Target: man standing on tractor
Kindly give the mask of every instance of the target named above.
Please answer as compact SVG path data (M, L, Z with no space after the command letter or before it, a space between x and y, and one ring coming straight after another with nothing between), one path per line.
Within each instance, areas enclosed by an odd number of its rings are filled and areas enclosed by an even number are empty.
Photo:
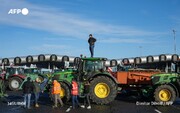
M24 100L25 106L23 107L30 109L31 93L33 93L33 89L34 87L32 82L30 81L31 79L32 78L28 77L26 82L24 83L22 87L24 95Z
M77 98L78 98L78 85L75 79L73 78L71 86L72 87L71 91L72 97L72 108L75 109L76 105L80 107L80 106L79 102Z
M96 39L91 35L93 34L89 34L89 39L88 39L90 54L91 52L91 57L95 56L94 55L94 45L96 41Z
M90 91L90 84L88 80L85 80L84 85L84 97L85 95L84 100L84 105L81 105L82 108L85 108L86 104L87 101L88 107L87 105L87 109L91 109L90 98L90 93L89 95Z
M57 108L57 106L58 100L59 102L61 105L61 107L63 107L63 103L60 97L61 87L60 83L56 80L53 81L52 94L54 98L55 106L54 104L53 108Z

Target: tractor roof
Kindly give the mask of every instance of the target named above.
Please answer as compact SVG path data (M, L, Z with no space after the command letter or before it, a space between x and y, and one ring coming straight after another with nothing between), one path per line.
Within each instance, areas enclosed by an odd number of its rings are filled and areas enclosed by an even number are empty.
M95 57L91 58L93 57L90 57L86 58L82 58L82 60L93 61L106 61L107 59L108 58Z

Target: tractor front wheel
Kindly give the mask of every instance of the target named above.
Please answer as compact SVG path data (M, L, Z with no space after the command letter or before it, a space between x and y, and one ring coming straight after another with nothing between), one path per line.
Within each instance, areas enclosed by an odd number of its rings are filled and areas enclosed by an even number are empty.
M93 80L89 83L91 84L90 89L90 96L93 102L97 103L98 104L107 104L113 101L117 94L117 89L116 85L113 80L112 81L109 77L103 76L99 76L95 78L93 78Z
M19 90L19 88L22 82L22 79L18 77L13 77L9 79L9 89L13 91Z
M174 102L176 98L176 93L174 89L174 88L169 85L160 85L162 86L158 86L155 90L154 95L155 101L160 102L162 101L165 102L171 101Z

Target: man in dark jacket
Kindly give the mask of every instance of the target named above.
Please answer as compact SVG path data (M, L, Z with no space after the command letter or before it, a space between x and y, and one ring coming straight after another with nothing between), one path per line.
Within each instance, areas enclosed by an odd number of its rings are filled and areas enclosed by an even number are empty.
M28 77L26 82L24 82L23 87L22 85L24 96L24 100L25 106L23 107L30 109L30 103L31 97L31 93L33 93L33 87L34 87L32 82L30 81L31 79L32 78Z
M92 58L94 55L94 47L96 40L92 35L91 33L89 36L88 42L89 44L89 48L91 55Z
M82 108L85 108L86 104L87 101L88 106L87 104L87 109L91 109L90 98L90 93L89 95L90 91L90 84L88 80L85 80L84 85L84 97L85 95L84 100L84 105L81 105Z

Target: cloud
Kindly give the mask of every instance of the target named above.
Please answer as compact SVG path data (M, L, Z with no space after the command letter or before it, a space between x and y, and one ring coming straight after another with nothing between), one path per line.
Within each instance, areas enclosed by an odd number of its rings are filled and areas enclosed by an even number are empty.
M145 40L139 39L121 39L113 38L109 38L107 39L101 40L101 42L106 43L148 43L144 41Z
M47 44L43 44L41 45L28 48L31 49L38 51L45 51L58 50L63 50L69 48L70 46L63 45L59 45Z
M74 47L67 45L62 45L46 44L41 44L43 45L39 45L31 47L28 48L29 51L36 52L31 54L39 54L40 51L42 54L47 54L51 53L58 54L62 53L61 54L74 56L75 55L79 56L80 53L86 53L86 49L81 48L81 49L76 48L78 47Z
M110 42L115 42L115 40L118 40L118 42L131 42L129 43L138 42L134 39L117 39L120 37L135 37L140 36L138 37L149 36L162 35L165 33L158 32L154 32L142 30L134 27L128 26L118 26L105 23L101 23L96 21L92 19L83 18L82 15L74 14L66 12L61 9L57 9L52 7L45 6L32 4L28 2L24 1L14 0L12 4L12 0L2 0L0 6L2 10L0 10L0 24L11 25L26 28L45 31L47 32L54 33L61 36L69 38L87 39L88 34L91 33L99 35L99 39L107 38L110 37L114 37L114 39L109 39ZM26 16L20 15L8 15L8 11L12 8L23 8L25 7L29 9L29 14ZM142 38L139 42L143 42Z

